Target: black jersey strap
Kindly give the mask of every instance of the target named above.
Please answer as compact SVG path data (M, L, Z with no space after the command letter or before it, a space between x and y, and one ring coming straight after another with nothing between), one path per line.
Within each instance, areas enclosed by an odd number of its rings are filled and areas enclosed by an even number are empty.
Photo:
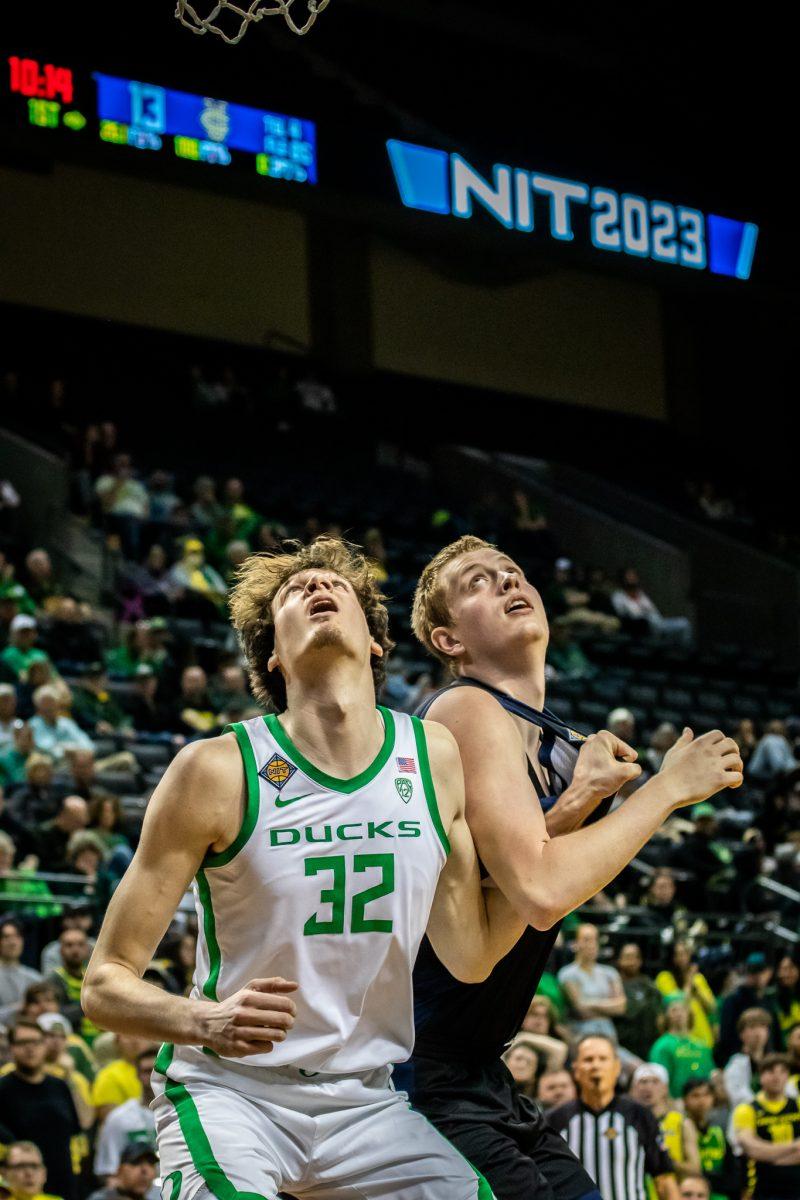
M463 675L429 697L418 707L416 715L424 718L437 698L444 693L458 687L468 686L481 689L493 696L503 708L510 713L538 726L542 732L538 753L538 761L548 774L554 794L548 795L544 793L539 779L529 760L528 772L545 812L554 805L559 794L569 785L574 767L574 761L581 746L586 739L584 735L570 728L554 713L546 708L540 710L483 681ZM559 751L559 742L564 749Z

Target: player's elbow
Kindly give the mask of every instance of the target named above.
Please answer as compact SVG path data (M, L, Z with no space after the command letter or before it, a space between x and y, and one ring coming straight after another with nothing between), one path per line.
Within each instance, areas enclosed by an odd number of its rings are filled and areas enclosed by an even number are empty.
M90 1021L95 1022L99 1014L100 1002L100 994L96 979L97 972L89 967L82 983L80 997L81 1008L84 1014Z
M565 914L552 902L552 898L543 896L538 891L526 896L525 909L523 915L528 925L541 932L545 932L551 929Z
M110 972L108 964L94 964L91 959L82 982L80 1001L83 1013L89 1020L97 1024L102 1024L107 1016L105 1003L107 994L109 981L108 977Z

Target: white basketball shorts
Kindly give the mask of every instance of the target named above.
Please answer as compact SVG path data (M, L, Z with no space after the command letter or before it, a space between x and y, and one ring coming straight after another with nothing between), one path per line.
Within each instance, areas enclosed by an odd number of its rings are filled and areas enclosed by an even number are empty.
M304 1077L293 1067L270 1071L231 1068L231 1064L208 1056L202 1077L173 1081L169 1072L153 1075L155 1117L165 1200L275 1200L281 1194L313 1200L495 1200L487 1182L422 1116L411 1109L405 1094L392 1089L389 1067L361 1075Z

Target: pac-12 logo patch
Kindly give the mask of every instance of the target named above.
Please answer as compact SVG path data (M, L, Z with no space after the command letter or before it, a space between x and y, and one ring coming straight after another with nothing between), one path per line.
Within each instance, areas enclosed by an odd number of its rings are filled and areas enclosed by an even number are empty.
M395 786L402 801L407 804L412 797L413 791L413 784L410 779L403 777L397 777L395 780Z
M283 788L297 770L297 767L276 753L270 759L259 771L259 775L272 785L279 791Z

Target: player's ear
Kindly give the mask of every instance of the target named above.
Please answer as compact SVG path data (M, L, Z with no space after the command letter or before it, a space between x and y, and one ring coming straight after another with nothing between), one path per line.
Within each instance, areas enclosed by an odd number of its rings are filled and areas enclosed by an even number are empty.
M454 659L461 657L464 653L464 645L445 627L440 626L432 630L430 634L430 639L433 646L438 652Z
M371 639L370 646L370 656L380 658L384 657L384 650L382 646L373 639Z
M274 648L268 660L267 667L268 672L272 672L273 670L280 669L280 663L277 652Z

